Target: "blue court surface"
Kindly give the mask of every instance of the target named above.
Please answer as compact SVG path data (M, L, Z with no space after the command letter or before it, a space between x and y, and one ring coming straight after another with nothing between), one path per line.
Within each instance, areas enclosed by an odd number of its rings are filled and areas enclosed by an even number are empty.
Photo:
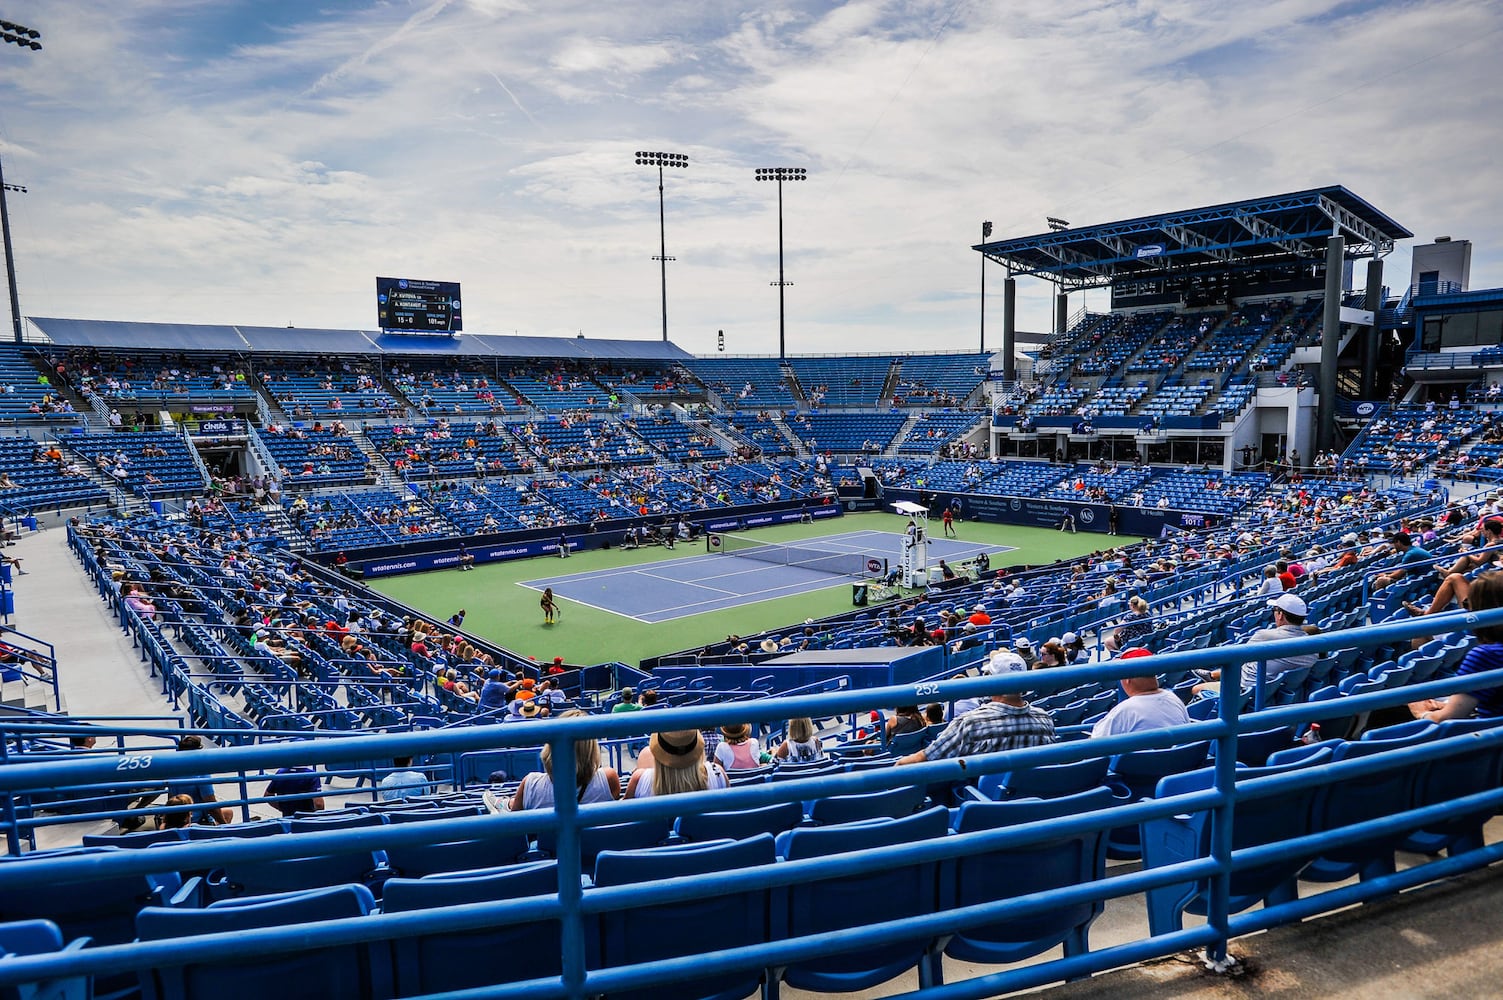
M645 623L658 623L848 584L853 578L826 572L716 554L704 554L694 557L651 562L640 565L532 580L520 584L535 590L553 587L555 596ZM796 541L798 549L841 554L861 554L889 560L890 569L898 566L904 537L899 533L865 530ZM985 551L991 556L1014 548L930 537L927 556L932 567L941 559L956 563Z

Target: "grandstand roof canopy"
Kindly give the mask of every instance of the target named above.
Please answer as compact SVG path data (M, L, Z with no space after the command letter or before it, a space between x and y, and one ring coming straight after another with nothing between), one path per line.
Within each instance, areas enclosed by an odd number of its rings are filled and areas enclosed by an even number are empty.
M1299 192L980 244L972 248L1008 268L1012 275L1038 275L1072 290L1108 286L1115 282L1179 274L1238 270L1301 261L1323 261L1328 237L1339 233L1345 237L1347 259L1387 255L1396 241L1414 234L1341 185Z
M488 335L429 336L354 330L151 323L36 317L27 317L54 344L67 347L92 347L110 350L160 350L232 353L427 355L468 356L490 359L515 358L558 358L567 360L656 361L692 359L692 355L671 343L659 340L630 340Z

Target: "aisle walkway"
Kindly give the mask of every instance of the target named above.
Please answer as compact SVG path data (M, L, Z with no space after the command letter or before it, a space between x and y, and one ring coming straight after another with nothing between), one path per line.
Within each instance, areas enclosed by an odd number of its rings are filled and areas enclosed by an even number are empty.
M166 716L174 714L161 693L159 680L150 677L149 664L143 661L68 547L65 528L59 527L26 534L7 553L22 560L26 575L14 577L16 612L10 623L15 630L49 641L56 647L59 681L66 709L75 716L120 715Z

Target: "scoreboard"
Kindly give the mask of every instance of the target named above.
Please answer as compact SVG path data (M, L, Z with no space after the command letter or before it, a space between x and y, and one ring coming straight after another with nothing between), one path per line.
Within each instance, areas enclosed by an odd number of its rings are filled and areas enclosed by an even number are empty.
M449 282L377 277L378 327L385 331L438 332L461 332L462 328L460 285L456 282Z

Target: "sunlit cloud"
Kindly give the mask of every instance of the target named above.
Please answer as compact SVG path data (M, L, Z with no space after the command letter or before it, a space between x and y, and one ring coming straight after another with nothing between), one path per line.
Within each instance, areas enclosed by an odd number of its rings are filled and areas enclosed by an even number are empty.
M1282 0L1243 6L1200 0L1061 0L1047 5L958 3L954 0L801 0L741 11L687 0L598 4L504 0L318 5L283 0L15 3L6 15L44 31L45 50L0 59L0 150L8 179L31 189L10 199L23 312L90 318L369 328L376 273L463 281L468 327L478 331L654 338L660 323L657 174L632 162L634 149L683 151L692 161L663 184L671 337L693 352L711 352L718 329L737 353L776 350L777 202L774 186L754 183L755 166L804 165L810 178L783 191L789 345L795 351L931 349L974 346L979 332L979 223L992 220L1000 237L1038 232L1048 214L1082 225L1341 182L1420 234L1474 239L1473 287L1501 284L1503 214L1491 176L1500 151L1492 55L1503 36L1503 8L1454 0ZM1047 283L1020 281L1020 327L1047 330L1053 313ZM1396 289L1409 280L1406 252L1390 258L1385 280Z

